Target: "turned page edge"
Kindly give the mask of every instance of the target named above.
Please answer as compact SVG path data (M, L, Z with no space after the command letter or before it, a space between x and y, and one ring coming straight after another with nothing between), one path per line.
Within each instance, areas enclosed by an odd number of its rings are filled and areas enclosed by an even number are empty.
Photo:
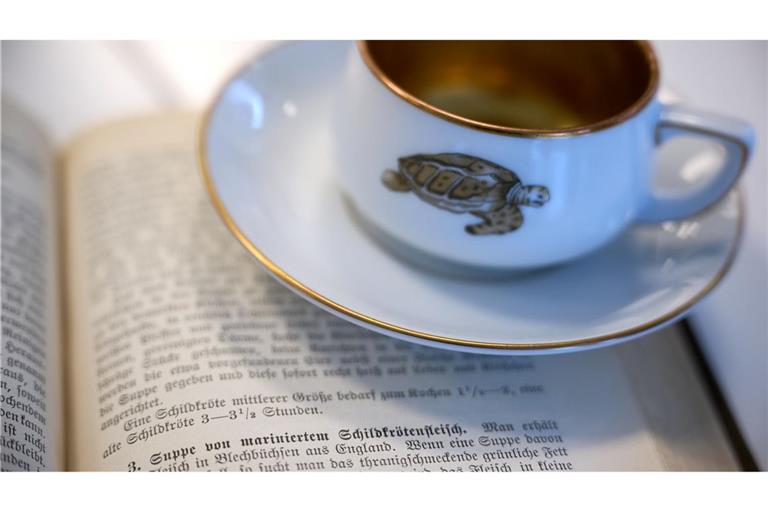
M61 301L64 346L63 353L63 376L65 383L65 392L63 403L66 436L63 440L66 471L85 470L78 463L79 459L75 431L78 426L78 410L81 406L78 393L88 392L90 388L79 385L78 372L86 365L91 364L84 359L90 354L85 342L81 317L84 307L77 284L80 280L75 262L78 256L77 248L70 241L72 212L73 182L83 169L79 161L82 155L95 150L103 157L118 159L130 146L130 142L123 139L126 133L143 130L148 127L170 132L179 131L181 126L198 125L200 116L194 113L176 110L149 114L143 114L111 121L88 128L76 135L57 155L59 218L62 225L60 261ZM119 153L111 158L110 153Z
M696 366L696 361L686 347L686 336L681 325L675 325L644 338L616 347L625 374L641 409L657 450L668 469L674 471L738 471L740 467L734 448L726 434L721 418Z

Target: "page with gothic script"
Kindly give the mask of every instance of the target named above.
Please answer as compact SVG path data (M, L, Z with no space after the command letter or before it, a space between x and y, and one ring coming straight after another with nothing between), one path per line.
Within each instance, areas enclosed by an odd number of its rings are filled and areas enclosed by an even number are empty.
M294 471L301 470L498 471L735 469L732 452L677 333L671 330L623 347L547 357L478 356L416 346L361 329L316 308L273 281L226 230L204 192L196 162L194 135L197 123L193 116L178 114L124 121L90 131L70 147L65 172L67 215L67 289L69 320L71 429L68 435L72 469L142 471Z
M58 300L56 186L52 151L42 131L12 104L2 99L2 188L1 211L2 265L2 338L0 348L0 470L7 471L63 470L63 424L61 418L62 363Z

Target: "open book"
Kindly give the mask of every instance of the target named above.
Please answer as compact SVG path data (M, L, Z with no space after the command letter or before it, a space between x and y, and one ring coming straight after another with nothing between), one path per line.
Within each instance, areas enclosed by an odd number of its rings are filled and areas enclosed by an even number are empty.
M587 352L539 357L480 356L421 347L369 332L321 311L273 281L230 235L208 202L197 167L195 147L196 116L180 113L125 120L91 130L55 155L41 130L9 103L2 106L2 353L0 461L3 470L236 471L324 470L491 471L738 469L735 453L679 326L631 343Z

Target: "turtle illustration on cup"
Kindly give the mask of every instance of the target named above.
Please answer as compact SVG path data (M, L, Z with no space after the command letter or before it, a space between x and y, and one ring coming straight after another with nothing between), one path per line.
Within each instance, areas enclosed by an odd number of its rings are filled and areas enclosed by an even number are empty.
M481 218L482 222L465 226L466 232L473 235L504 234L518 229L523 223L523 215L519 206L542 207L550 198L548 187L537 185L524 185L515 173L501 166L480 158L458 153L442 153L438 154L418 154L398 159L398 170L386 170L382 176L382 183L392 191L404 192L412 191L422 200L436 207L455 213L469 213Z

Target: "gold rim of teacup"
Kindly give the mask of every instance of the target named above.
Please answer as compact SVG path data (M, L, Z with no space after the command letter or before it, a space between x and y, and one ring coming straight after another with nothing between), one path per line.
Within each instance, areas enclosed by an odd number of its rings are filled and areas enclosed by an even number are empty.
M529 138L558 138L589 134L618 125L642 111L653 98L659 86L659 68L657 59L651 44L647 41L630 41L638 47L648 69L649 76L643 93L633 102L621 111L613 115L592 123L570 127L554 129L525 128L493 124L469 118L440 108L426 101L407 91L391 78L379 65L370 50L369 43L377 41L363 41L357 41L357 47L362 59L375 77L392 92L412 105L428 113L454 123L478 130L499 134Z

